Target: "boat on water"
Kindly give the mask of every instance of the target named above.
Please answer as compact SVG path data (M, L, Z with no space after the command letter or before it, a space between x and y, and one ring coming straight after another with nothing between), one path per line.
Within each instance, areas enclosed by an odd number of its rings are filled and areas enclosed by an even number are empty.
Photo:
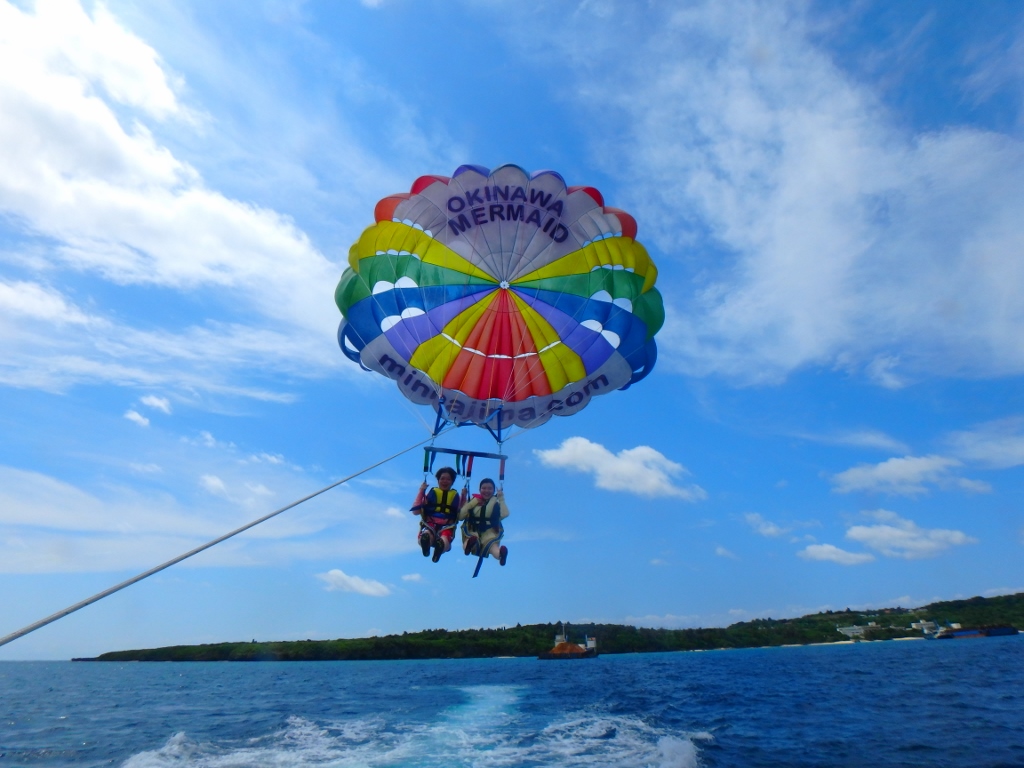
M1014 635L1020 634L1016 628L1008 626L996 626L967 628L958 625L942 629L934 635L934 639L962 639Z
M537 659L546 660L563 660L589 658L594 658L598 656L596 638L584 636L584 645L568 642L564 621L561 625L561 632L555 635L554 646L551 650L539 655Z

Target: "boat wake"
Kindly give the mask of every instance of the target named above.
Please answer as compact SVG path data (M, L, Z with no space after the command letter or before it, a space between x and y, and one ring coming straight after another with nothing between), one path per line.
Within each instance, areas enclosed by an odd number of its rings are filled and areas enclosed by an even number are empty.
M125 768L179 768L186 765L198 768L241 768L274 766L281 768L323 768L423 766L562 766L662 768L696 768L698 764L698 742L711 739L710 735L674 733L648 725L641 718L586 712L569 713L553 722L535 722L520 710L519 690L513 686L481 686L463 689L468 698L463 704L441 711L432 722L405 722L380 716L322 723L296 716L289 717L281 730L241 742L198 742L183 733L174 734L161 748L138 753L124 763Z

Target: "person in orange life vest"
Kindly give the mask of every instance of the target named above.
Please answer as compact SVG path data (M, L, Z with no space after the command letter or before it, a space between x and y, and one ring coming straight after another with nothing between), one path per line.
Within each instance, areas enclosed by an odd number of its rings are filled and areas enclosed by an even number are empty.
M495 494L495 485L493 479L485 478L479 483L479 492L460 508L458 519L466 521L462 528L463 549L466 555L474 555L489 554L504 567L507 557L507 547L499 544L504 532L501 521L509 514L502 489Z
M452 487L457 475L456 471L450 467L443 467L435 473L438 485L428 491L427 482L422 483L411 511L421 516L421 520L418 540L424 557L428 556L432 546L434 550L432 561L437 562L443 553L449 551L461 504L464 500Z

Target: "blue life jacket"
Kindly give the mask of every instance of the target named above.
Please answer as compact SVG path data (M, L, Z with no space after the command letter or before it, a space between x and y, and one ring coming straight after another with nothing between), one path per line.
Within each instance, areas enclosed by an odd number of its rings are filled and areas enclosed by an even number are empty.
M453 489L445 491L438 487L434 487L428 493L421 508L421 515L435 524L446 524L454 522L457 518L459 510L459 493Z

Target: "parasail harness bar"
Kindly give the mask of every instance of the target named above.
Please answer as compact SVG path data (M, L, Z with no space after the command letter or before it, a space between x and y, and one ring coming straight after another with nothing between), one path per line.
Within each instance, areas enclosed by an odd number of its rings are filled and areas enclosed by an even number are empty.
M437 454L453 455L456 472L464 477L467 486L471 477L474 457L499 460L499 484L503 484L507 455L492 453L443 448L429 446L424 448L424 475L430 473L433 469Z

